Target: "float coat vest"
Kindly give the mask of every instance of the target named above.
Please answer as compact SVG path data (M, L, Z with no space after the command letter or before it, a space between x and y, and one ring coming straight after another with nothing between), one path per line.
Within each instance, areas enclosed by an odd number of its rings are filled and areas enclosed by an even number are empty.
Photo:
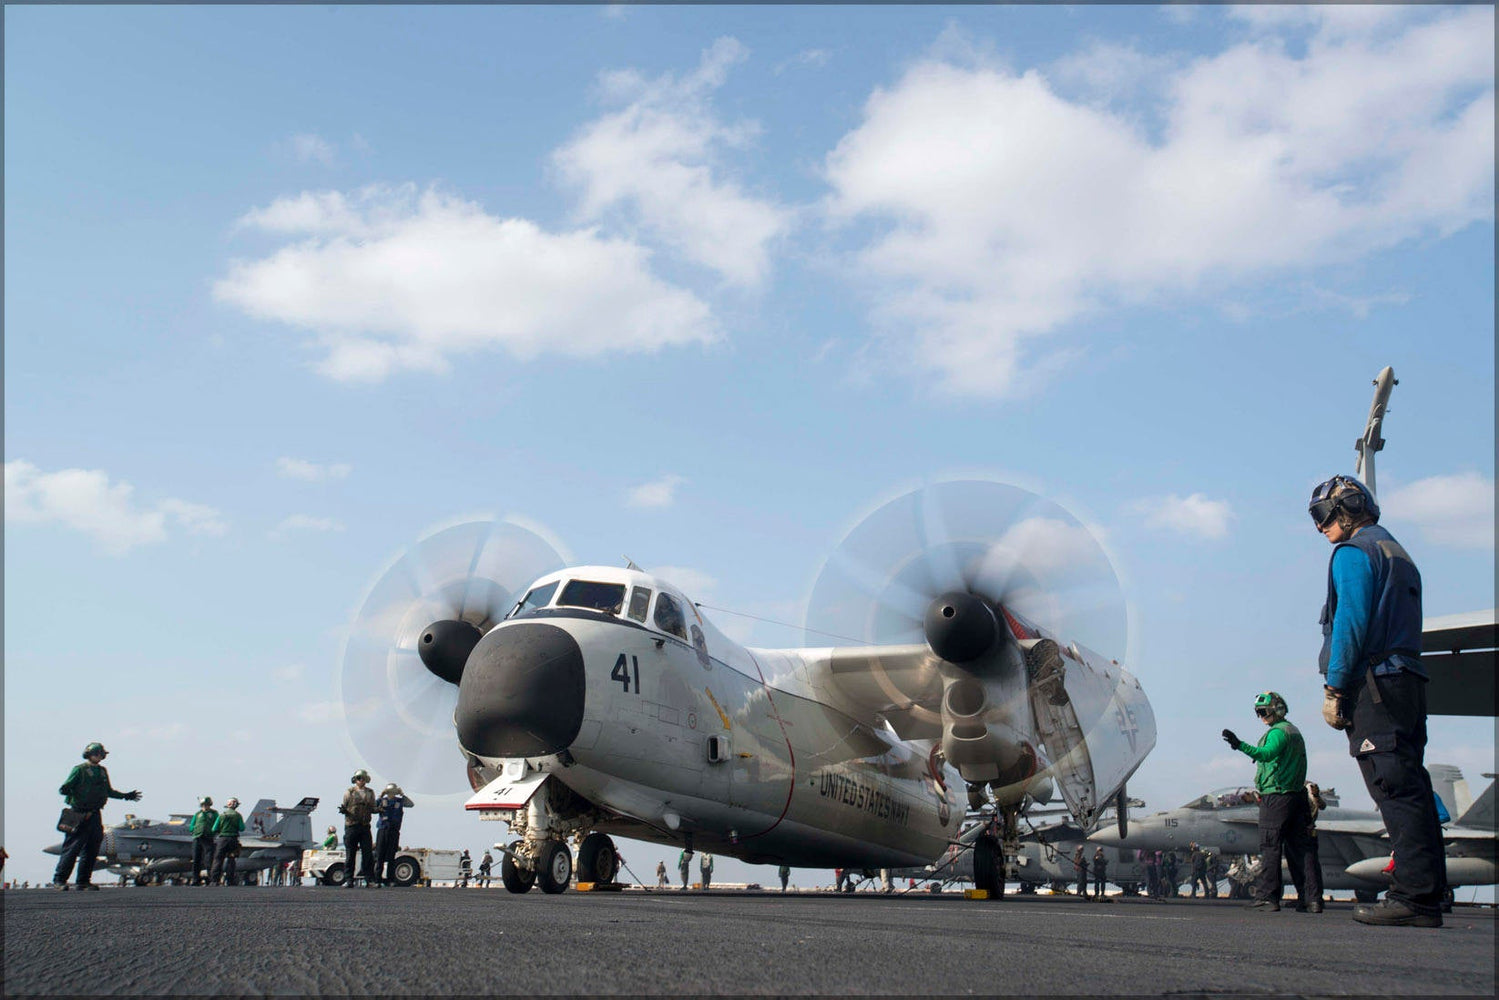
M1364 553L1373 572L1375 601L1360 659L1365 670L1380 664L1394 654L1402 654L1418 662L1422 646L1422 606L1420 573L1407 552L1384 527L1374 524L1363 527L1351 538L1334 548L1334 557L1341 546L1351 545ZM1329 562L1327 596L1321 617L1324 640L1319 659L1319 671L1326 678L1331 653L1333 624L1338 599ZM1424 676L1424 670L1416 668Z

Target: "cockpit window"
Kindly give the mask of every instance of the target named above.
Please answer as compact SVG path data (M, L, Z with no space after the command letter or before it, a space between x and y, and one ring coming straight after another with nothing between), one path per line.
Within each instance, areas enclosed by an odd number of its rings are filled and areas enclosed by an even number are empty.
M534 588L526 594L507 617L515 617L545 606L549 603L558 586L558 582L554 582Z
M652 593L651 589L637 586L631 592L629 604L628 617L643 624L646 620L648 608Z
M662 630L686 641L687 636L682 611L677 601L663 592L658 598L654 618L655 625Z
M615 615L620 613L623 603L626 585L580 580L571 580L563 589L557 602L558 606L563 606L587 608Z

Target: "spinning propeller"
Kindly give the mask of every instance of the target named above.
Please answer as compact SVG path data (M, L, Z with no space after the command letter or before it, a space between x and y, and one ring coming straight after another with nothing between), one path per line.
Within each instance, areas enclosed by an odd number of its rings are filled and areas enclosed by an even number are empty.
M1123 657L1127 643L1127 603L1108 556L1089 529L1061 505L1019 487L994 481L962 480L933 483L884 503L852 529L829 557L813 587L805 620L809 643L826 644L828 633L866 645L908 647L924 643L933 655L926 671L885 671L876 658L870 665L892 705L906 701L904 735L940 736L945 753L968 779L1021 794L1036 765L1035 742L1043 739L1054 758L1067 755L1076 780L1062 789L1091 816L1094 808L1086 743L1105 714L1113 726L1110 695L1123 676L1116 668L1100 673L1073 656L1069 645L1078 643L1105 657ZM1051 632L1056 644L1025 631L1009 612ZM1085 699L1072 714L1073 692ZM1019 627L1026 637L1017 642L1012 630Z
M568 564L554 543L532 528L511 520L462 522L428 533L402 554L376 579L349 630L339 673L339 696L349 737L356 753L375 774L400 783L407 792L437 795L460 793L468 787L454 736L453 718L464 660L478 638L505 616L535 579Z

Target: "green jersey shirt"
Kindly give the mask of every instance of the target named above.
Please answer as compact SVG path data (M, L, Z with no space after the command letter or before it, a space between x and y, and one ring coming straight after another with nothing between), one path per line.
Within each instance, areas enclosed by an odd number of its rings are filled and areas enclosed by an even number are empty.
M220 814L212 808L202 808L192 817L190 829L194 838L213 834Z
M109 798L125 799L128 794L113 789L106 769L101 765L85 762L74 766L59 791L72 808L85 811L95 811L101 809Z
M224 837L238 837L245 827L245 823L242 817L234 808L226 807L218 819L214 829L215 836Z
M1297 728L1284 719L1268 728L1257 747L1241 740L1238 749L1257 762L1256 789L1262 794L1301 792L1305 786L1307 762L1304 738Z

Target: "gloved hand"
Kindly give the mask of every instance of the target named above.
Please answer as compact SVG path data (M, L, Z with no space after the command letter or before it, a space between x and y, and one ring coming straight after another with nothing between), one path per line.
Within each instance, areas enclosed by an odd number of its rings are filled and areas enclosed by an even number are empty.
M1222 737L1231 749L1238 750L1241 740L1231 730L1224 728L1221 733Z
M125 799L132 801L140 801L142 797L142 793L138 790L133 790L125 795Z
M1328 725L1336 730L1346 730L1352 728L1352 722L1346 712L1347 699L1340 690L1329 686L1324 686L1325 693L1322 714Z
M347 815L347 811L346 806L340 805L337 810L339 814L343 815Z

